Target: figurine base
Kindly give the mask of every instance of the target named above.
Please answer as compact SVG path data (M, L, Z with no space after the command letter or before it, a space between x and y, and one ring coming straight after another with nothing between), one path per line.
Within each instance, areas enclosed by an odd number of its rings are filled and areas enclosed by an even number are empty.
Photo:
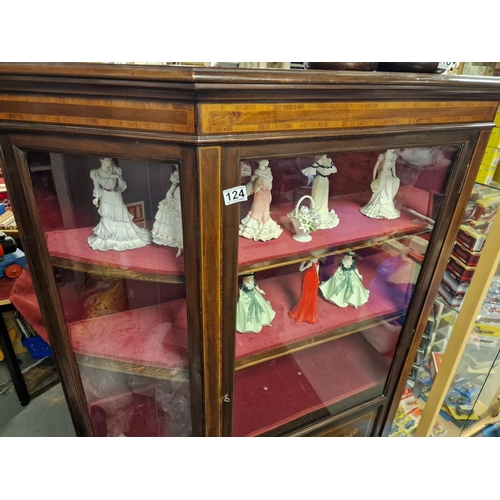
M278 238L282 234L283 230L273 219L269 219L264 223L260 223L248 215L241 221L239 228L239 235L248 239L256 241L267 241Z
M308 233L305 233L301 234L296 234L292 235L292 237L295 241L302 242L308 242L312 240L312 236Z
M396 209L382 211L376 210L369 206L365 206L358 210L360 213L372 219L383 220L391 220L399 218L402 214Z
M330 210L326 215L322 215L322 221L318 228L319 229L330 229L335 227L338 226L338 225L340 221L338 216L335 212L334 210Z

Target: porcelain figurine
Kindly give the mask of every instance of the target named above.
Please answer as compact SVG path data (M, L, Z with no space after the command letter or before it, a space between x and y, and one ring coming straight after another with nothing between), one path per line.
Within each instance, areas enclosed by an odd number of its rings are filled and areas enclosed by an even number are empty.
M308 186L312 181L312 197L314 201L314 210L320 215L321 221L318 229L328 229L336 227L339 223L339 218L333 209L329 209L329 183L328 176L337 172L332 160L325 155L322 155L319 160L309 167L302 170L302 173L308 177Z
M302 282L301 295L299 301L295 307L287 314L298 322L307 322L313 324L317 321L316 317L317 301L319 282L319 264L318 259L313 259L301 263L299 269L303 273L302 278Z
M243 276L242 282L240 286L239 297L237 304L236 325L236 330L240 333L259 333L263 326L270 326L276 314L268 300L264 299L265 292L259 288L255 279L254 275Z
M338 268L331 278L321 284L319 287L325 299L341 307L347 307L349 304L357 309L368 301L370 292L362 284L363 279L358 270L353 258L355 254L349 251L341 260Z
M239 229L239 235L255 241L266 241L280 237L283 230L270 216L271 192L273 178L268 160L261 160L258 167L253 173L249 182L246 186L247 195L253 195L253 200L251 208L248 214L241 222Z
M293 225L295 233L292 237L295 241L302 242L306 242L311 241L312 237L309 233L316 231L319 227L321 220L319 214L314 209L314 202L311 196L305 195L299 199L294 210L287 214ZM301 202L306 199L310 199L310 207L303 205L301 207Z
M369 218L378 219L395 219L399 217L401 213L394 207L394 198L400 186L400 181L396 174L395 166L397 157L394 149L389 149L384 153L379 155L373 171L373 181L370 186L373 194L368 204L361 208L360 212Z
M98 208L98 212L101 217L99 224L93 230L93 235L88 238L88 244L92 249L101 251L116 250L120 251L141 248L151 243L152 239L151 233L147 230L139 227L133 222L133 217L128 211L123 201L122 192L126 189L127 185L123 179L121 169L115 164L111 158L102 158L100 168L91 170L90 176L94 183L93 198L94 205Z
M176 256L179 257L183 249L183 244L182 223L179 173L176 169L172 174L170 178L172 184L166 194L166 197L159 204L152 230L153 242L157 244L173 247L178 249Z

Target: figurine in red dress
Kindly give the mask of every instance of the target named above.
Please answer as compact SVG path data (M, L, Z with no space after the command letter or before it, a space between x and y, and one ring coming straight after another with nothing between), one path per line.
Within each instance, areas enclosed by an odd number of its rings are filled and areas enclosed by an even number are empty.
M313 259L301 263L299 270L303 272L301 296L299 301L295 307L287 314L298 322L307 322L312 324L316 324L316 310L319 282L319 264L318 259Z

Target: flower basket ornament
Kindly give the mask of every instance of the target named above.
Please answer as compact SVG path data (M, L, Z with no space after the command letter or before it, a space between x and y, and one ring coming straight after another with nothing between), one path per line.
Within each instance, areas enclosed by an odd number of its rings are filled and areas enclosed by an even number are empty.
M310 233L316 231L319 227L321 223L321 217L314 209L314 201L312 197L306 194L299 199L293 211L287 214L291 221L292 221L295 232L293 239L299 242L307 242L312 240ZM300 204L306 199L310 199L310 207Z

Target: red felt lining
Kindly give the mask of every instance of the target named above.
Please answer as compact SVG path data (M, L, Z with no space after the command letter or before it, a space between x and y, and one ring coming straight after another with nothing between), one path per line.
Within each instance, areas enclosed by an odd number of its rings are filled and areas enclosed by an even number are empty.
M333 246L340 246L388 235L394 235L414 231L427 226L428 222L414 214L405 211L402 207L411 209L423 215L430 216L432 209L432 198L428 192L411 186L402 186L398 192L396 205L402 211L400 218L392 220L373 220L359 213L359 208L368 202L372 192L358 193L331 198L330 205L339 215L340 223L335 229L314 231L312 242L300 243L293 240L291 232L286 229L279 238L270 242L257 242L239 237L239 266L247 265ZM138 249L119 252L111 250L104 252L92 250L87 243L87 238L92 235L92 227L47 232L47 243L50 255L79 262L112 268L164 275L184 275L184 256L175 257L177 249L154 244ZM288 223L287 213L293 210L293 203L272 205L272 215L275 220L286 227Z
M317 309L317 321L314 325L306 322L297 322L289 317L288 313L300 298L302 273L298 272L259 281L258 285L266 293L265 299L269 301L276 314L271 327L264 327L260 333L236 333L236 359L240 360L252 355L258 354L274 348L303 340L316 335L373 318L395 313L407 307L409 298L408 284L394 285L386 282L386 278L377 275L376 268L392 257L388 254L381 252L356 261L360 272L364 279L364 286L371 292L368 302L357 309L351 306L344 308L339 307L325 300L318 290ZM336 270L337 266L330 271L330 275Z
M161 304L128 311L98 318L87 319L70 324L70 332L73 349L77 353L156 367L163 367L177 369L188 369L189 364L188 357L187 317L185 299L180 299Z
M359 209L368 202L372 193L360 193L330 198L329 207L335 210L340 220L339 226L331 229L314 231L310 242L302 243L295 241L290 230L285 229L279 238L267 242L255 241L240 237L238 263L240 267L266 261L335 246L341 246L390 235L397 235L415 231L427 226L430 222L404 209L408 208L429 218L432 212L432 197L428 192L409 186L403 186L399 189L396 206L401 212L401 217L391 220L381 220L369 218L360 213ZM271 205L271 215L274 220L285 227L290 226L287 214L293 210L294 206L290 203Z
M269 431L314 411L337 403L344 399L371 389L379 385L381 394L390 366L391 359L380 355L362 335L358 333L238 371L235 375L234 419L234 436L255 436Z
M87 240L92 234L92 228L81 228L70 230L47 232L47 245L51 256L89 264L112 268L164 275L184 275L184 260L183 256L176 257L177 248L157 245L153 243L142 248L132 250L118 251L112 250L104 252L93 250L89 247Z

